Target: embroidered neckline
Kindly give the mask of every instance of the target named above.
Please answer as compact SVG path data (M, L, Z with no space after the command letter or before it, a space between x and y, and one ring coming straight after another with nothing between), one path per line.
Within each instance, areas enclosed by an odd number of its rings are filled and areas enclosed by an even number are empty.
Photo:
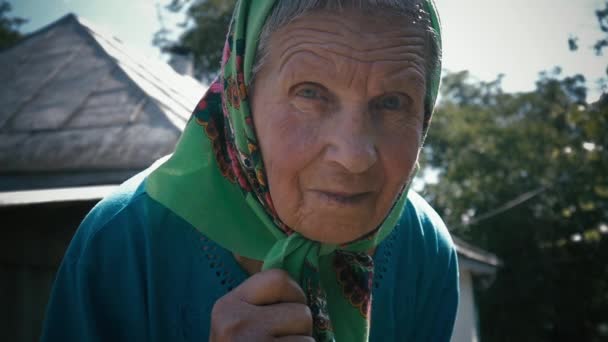
M232 266L238 266L235 259L225 255L226 251L221 249L217 244L209 239L205 235L201 235L199 239L201 244L201 250L204 255L204 259L215 276L216 280L220 286L224 289L226 293L231 291L247 278L245 272L237 272L241 274L237 274L229 270L240 269Z
M200 236L200 247L204 256L204 260L215 275L218 283L226 292L230 292L248 277L247 273L243 270L234 258L228 255L214 242L199 232ZM375 270L374 268L373 288L377 290L382 287L386 274L393 263L394 246L396 243L396 238L402 225L398 224L388 237L379 245L374 256ZM239 269L238 275L229 270Z

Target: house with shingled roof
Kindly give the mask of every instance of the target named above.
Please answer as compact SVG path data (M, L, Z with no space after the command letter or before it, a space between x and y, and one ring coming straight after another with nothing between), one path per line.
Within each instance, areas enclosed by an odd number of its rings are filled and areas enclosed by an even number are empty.
M168 64L134 53L117 38L71 14L30 35L13 47L0 53L0 206L3 228L0 243L0 293L0 302L8 313L2 321L3 340L18 341L38 341L46 305L55 273L74 232L88 211L102 198L131 176L145 169L159 158L171 153L194 107L207 88L193 78L176 73ZM452 342L478 341L473 285L474 278L491 279L500 263L498 257L454 237L459 257L461 298Z
M201 97L205 87L191 77L179 75L166 63L136 56L116 38L102 33L74 15L69 15L31 35L15 47L0 53L0 83L4 85L0 95L0 191L69 187L91 185L117 184L151 164L155 160L171 152L197 100Z

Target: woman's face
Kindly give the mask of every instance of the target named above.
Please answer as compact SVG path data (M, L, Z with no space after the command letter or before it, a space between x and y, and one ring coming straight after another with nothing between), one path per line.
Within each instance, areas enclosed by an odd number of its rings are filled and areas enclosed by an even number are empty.
M267 174L271 196L280 219L292 229L313 240L329 243L343 243L352 241L374 230L388 214L401 188L408 182L417 159L423 130L425 83L425 32L404 18L389 18L350 11L339 15L315 12L293 21L272 35L267 62L257 76L253 98L253 116Z

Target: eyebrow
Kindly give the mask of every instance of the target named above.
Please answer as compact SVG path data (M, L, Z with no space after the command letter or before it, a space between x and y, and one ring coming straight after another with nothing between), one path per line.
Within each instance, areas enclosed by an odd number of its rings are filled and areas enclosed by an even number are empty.
M381 88L387 89L394 88L401 88L404 81L409 85L412 85L416 87L422 88L426 88L426 78L424 66L411 65L415 63L410 63L410 65L405 67L394 68L390 71L386 72L386 76L382 77L380 84Z

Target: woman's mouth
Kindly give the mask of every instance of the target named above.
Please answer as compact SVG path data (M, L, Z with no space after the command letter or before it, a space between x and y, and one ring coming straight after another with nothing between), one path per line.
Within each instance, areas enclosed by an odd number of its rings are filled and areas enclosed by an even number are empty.
M318 190L313 191L324 203L344 206L349 206L356 205L360 204L369 199L372 193L370 192L362 192L354 193L338 192Z

